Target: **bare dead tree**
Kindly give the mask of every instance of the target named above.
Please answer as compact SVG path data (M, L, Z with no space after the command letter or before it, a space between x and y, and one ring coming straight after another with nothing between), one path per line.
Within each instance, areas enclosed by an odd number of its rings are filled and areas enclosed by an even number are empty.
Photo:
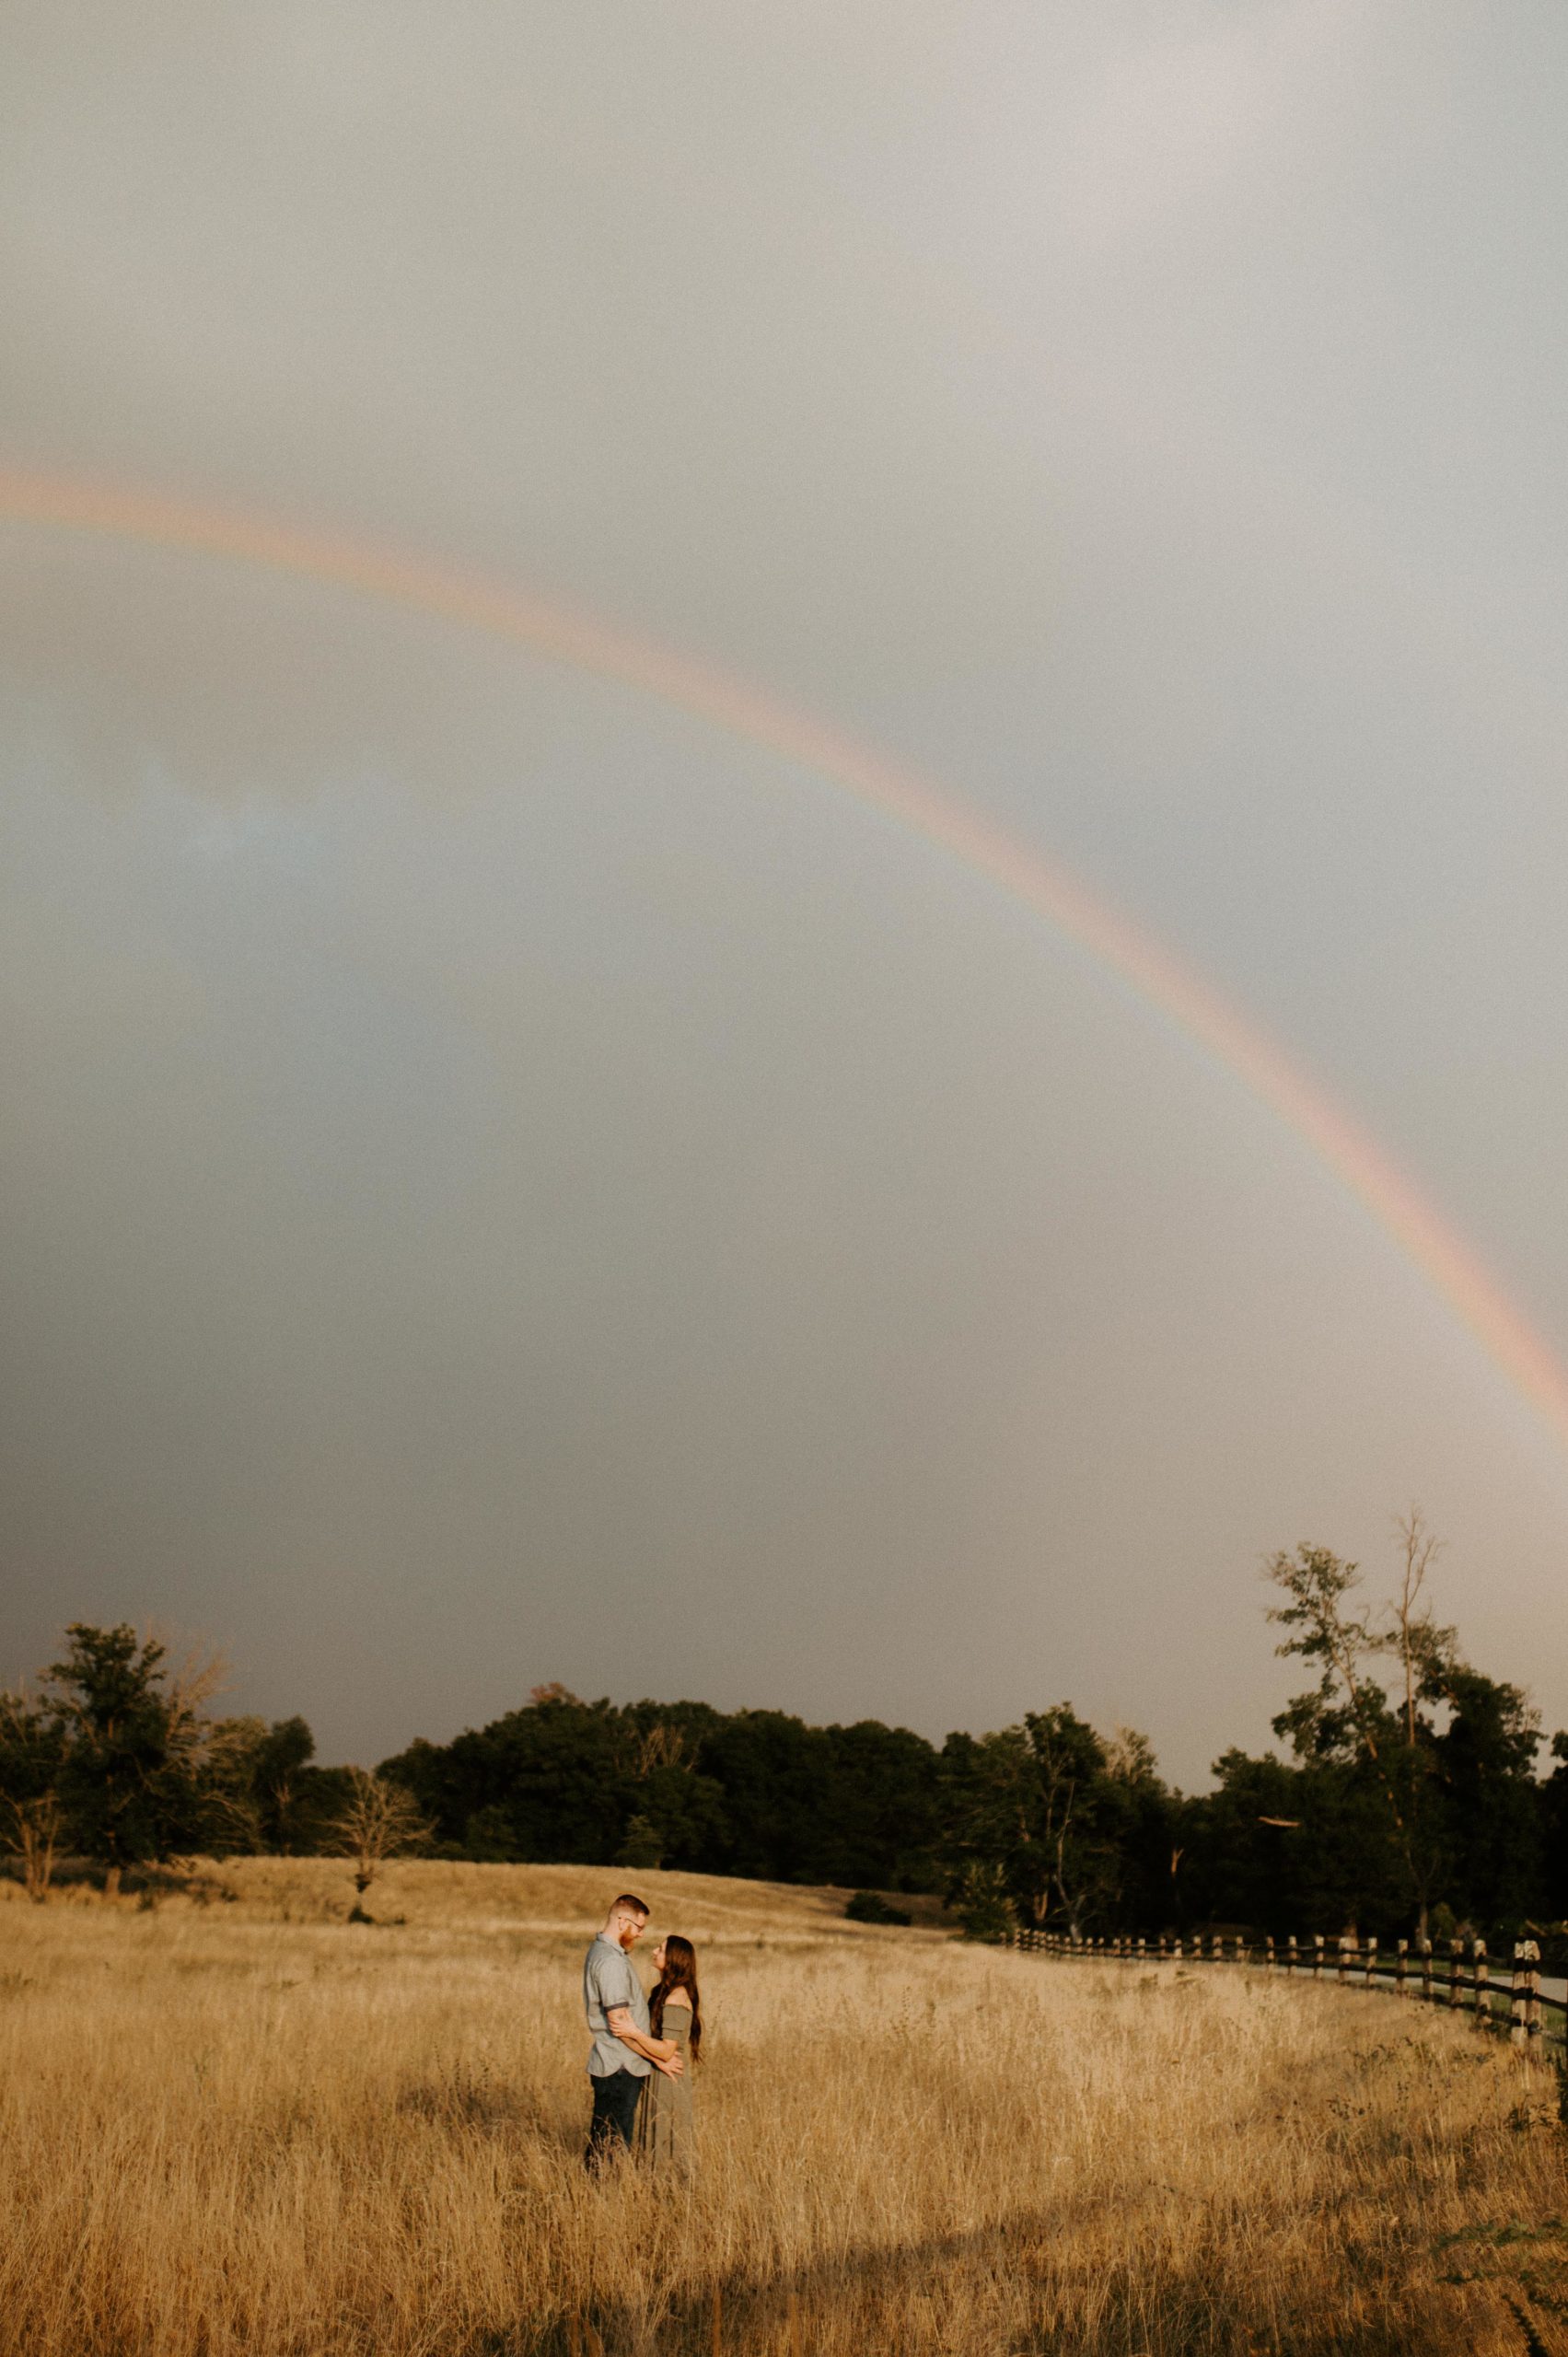
M165 1683L168 1747L171 1754L203 1758L214 1723L207 1706L229 1683L230 1670L226 1655L214 1648L194 1645L169 1669Z
M688 1736L684 1731L663 1722L657 1722L638 1738L636 1772L640 1780L645 1780L656 1770L662 1768L690 1769Z
M0 1841L19 1862L26 1896L35 1904L43 1904L49 1896L62 1825L61 1812L54 1793L51 1791L26 1800L6 1799L4 1819L0 1821Z
M259 1813L243 1788L243 1755L249 1739L265 1724L258 1719L215 1719L210 1705L231 1684L231 1666L225 1653L202 1642L191 1645L168 1670L164 1688L166 1771L200 1794L199 1822L192 1825L191 1848L168 1864L190 1868L209 1843L250 1851L260 1846ZM174 1639L151 1628L145 1633L168 1648Z
M1380 1643L1400 1660L1403 1685L1403 1713L1407 1747L1413 1750L1417 1738L1416 1707L1423 1678L1451 1652L1455 1631L1436 1626L1424 1594L1428 1574L1444 1544L1428 1530L1421 1507L1414 1504L1395 1523L1402 1551L1400 1589L1389 1606L1390 1625Z
M354 1889L360 1902L388 1859L426 1847L433 1829L406 1788L356 1766L349 1770L352 1793L328 1829L336 1853L353 1859Z
M64 1765L64 1742L56 1714L25 1692L0 1692L0 1847L17 1861L28 1897L36 1904L45 1903L50 1889L64 1822L56 1788Z

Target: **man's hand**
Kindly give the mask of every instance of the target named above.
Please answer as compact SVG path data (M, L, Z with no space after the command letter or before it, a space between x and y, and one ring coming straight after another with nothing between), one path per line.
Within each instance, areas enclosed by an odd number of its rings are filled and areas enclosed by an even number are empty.
M608 2009L606 2019L609 2031L634 2052L640 2054L673 2078L679 2076L684 2067L678 2046L672 2041L655 2038L643 2033L633 2025L629 2008L617 2006Z

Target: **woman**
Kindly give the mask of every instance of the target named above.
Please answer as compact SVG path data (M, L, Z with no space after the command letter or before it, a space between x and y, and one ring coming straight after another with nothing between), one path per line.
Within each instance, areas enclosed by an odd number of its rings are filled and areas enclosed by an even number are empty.
M687 2067L678 2079L656 2071L645 2080L636 2120L637 2154L661 2171L688 2176L694 2165L691 2073L701 2057L702 2024L695 1952L691 1941L672 1933L654 1950L653 1961L660 1978L648 2001L651 2035L675 2042Z

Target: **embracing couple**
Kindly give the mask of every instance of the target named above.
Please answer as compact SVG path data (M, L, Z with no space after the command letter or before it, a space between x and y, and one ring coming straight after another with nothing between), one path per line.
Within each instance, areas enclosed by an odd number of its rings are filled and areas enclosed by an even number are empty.
M584 1962L584 2003L592 2041L588 2065L593 2093L592 2122L584 2160L596 2169L616 2150L632 2150L660 2169L688 2175L693 2165L692 2102L689 2066L700 2059L702 2026L695 1952L691 1941L670 1933L654 1949L652 1960L659 1980L649 1996L631 1961L631 1952L647 1925L650 1910L639 1898L626 1893L616 1898Z

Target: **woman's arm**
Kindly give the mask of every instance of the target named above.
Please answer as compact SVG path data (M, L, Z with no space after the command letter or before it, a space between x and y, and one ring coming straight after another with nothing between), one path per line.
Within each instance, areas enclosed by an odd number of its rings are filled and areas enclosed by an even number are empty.
M672 2041L655 2038L640 2031L633 2024L629 2008L618 2006L608 2009L606 2019L610 2033L633 2051L643 2056L668 2076L680 2076L684 2067L678 2045Z

